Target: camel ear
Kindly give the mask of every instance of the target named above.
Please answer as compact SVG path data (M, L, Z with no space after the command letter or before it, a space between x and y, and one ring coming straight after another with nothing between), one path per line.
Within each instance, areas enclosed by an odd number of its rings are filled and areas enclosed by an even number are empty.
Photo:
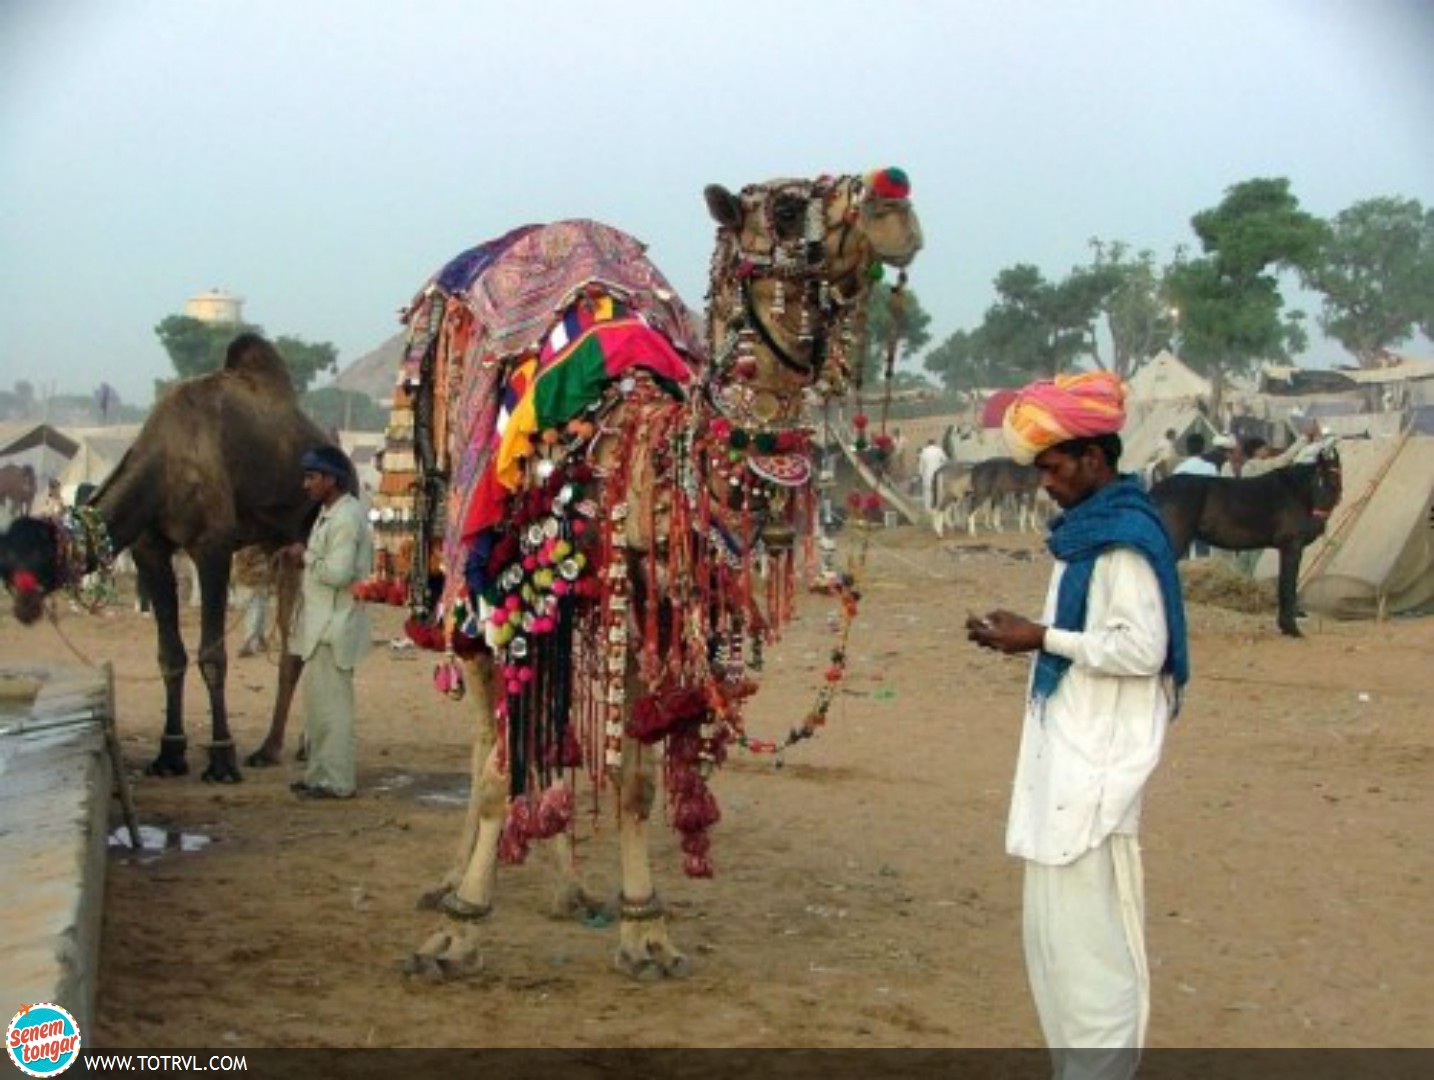
M704 197L710 214L719 225L736 231L740 230L742 222L742 213L740 200L721 185L711 184L704 189Z

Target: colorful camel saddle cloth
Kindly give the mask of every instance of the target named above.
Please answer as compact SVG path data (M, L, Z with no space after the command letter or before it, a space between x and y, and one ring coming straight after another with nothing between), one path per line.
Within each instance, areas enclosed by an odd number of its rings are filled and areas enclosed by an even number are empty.
M507 503L517 493L537 438L583 412L629 372L641 368L679 396L692 383L704 357L694 317L634 237L595 221L573 220L544 225L525 225L461 253L433 275L406 309L407 335L384 462L386 492L405 493L421 488L424 473L442 477L444 505L428 511L435 520L434 532L418 541L431 551L407 551L403 560L424 559L444 579L442 606L452 605L474 537L503 520ZM389 515L407 531L409 519L425 513L411 506L413 495L398 495ZM429 446L432 461L418 462L419 445Z

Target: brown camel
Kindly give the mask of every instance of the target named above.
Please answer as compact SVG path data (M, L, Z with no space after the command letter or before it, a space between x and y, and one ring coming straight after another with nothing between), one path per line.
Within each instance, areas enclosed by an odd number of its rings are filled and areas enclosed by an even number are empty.
M429 283L409 313L418 471L418 551L411 555L410 604L439 634L421 640L473 658L468 688L478 712L472 796L455 866L426 899L448 917L410 959L409 970L433 979L463 973L479 961L479 922L491 912L498 863L520 860L532 840L551 839L563 879L556 907L571 914L605 906L584 892L574 871L570 838L576 780L611 788L622 848L617 968L639 979L682 975L688 961L671 940L650 865L647 833L661 765L669 821L682 835L685 871L694 877L711 875L708 831L719 815L705 779L731 746L749 744L739 716L767 643L793 611L795 550L812 537L814 497L807 404L844 391L860 353L867 294L883 263L904 268L923 243L904 174L886 169L867 178L847 176L706 189L707 206L718 225L703 349L692 336L685 308L630 238L589 222L521 229L455 259ZM505 390L514 407L498 442L461 414L434 432L445 410L491 415ZM442 560L425 558L423 543L442 535ZM560 272L550 295L532 285ZM439 680L453 694L455 668ZM498 382L471 394L475 379ZM580 366L600 356L606 369ZM635 310L643 325L622 325Z
M166 693L165 726L158 755L147 769L154 776L187 774L182 691L189 659L180 634L178 592L172 557L178 549L188 553L196 568L203 600L198 664L209 694L213 728L204 780L230 782L242 779L227 720L225 627L232 554L253 544L271 552L306 535L315 510L302 490L299 460L305 451L330 440L300 409L285 363L267 340L247 332L230 343L223 370L177 383L161 397L125 457L85 505L56 521L22 517L0 539L0 570L15 595L15 613L24 623L37 620L43 609L42 596L106 565L118 552L128 549L152 604L158 638L158 659ZM289 706L303 662L284 651L273 718L266 742L249 760L250 765L277 763ZM286 611L296 594L297 574L291 569L279 581L280 611Z

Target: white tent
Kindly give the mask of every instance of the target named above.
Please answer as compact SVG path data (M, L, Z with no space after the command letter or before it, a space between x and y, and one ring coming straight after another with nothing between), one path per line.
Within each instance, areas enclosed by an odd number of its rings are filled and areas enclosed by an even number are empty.
M1209 381L1195 372L1168 350L1163 350L1127 379L1128 404L1177 401L1192 402L1209 397L1213 391Z
M1339 447L1343 478L1343 497L1331 516L1325 536L1306 549L1302 566L1300 597L1306 608L1340 618L1369 618L1434 608L1434 437L1408 434L1400 438L1340 441ZM1275 553L1266 553L1259 566L1259 576L1274 576L1278 569Z
M1123 446L1121 468L1126 471L1135 471L1150 463L1158 450L1162 449L1167 431L1175 432L1175 445L1183 450L1187 436L1197 432L1203 435L1207 446L1219 432L1201 411L1192 404L1175 401L1154 401L1128 407L1126 426L1122 432Z
M71 429L68 433L77 442L77 448L59 477L66 502L73 502L76 488L83 483L98 484L117 466L137 435L140 425L118 425L110 427L79 429Z

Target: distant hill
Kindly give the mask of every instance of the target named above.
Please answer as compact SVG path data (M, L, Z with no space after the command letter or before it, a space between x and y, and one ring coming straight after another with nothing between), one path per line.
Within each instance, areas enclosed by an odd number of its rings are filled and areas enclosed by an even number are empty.
M338 374L332 385L337 388L353 393L363 393L385 407L391 404L394 384L398 373L406 332L401 331L351 363Z

